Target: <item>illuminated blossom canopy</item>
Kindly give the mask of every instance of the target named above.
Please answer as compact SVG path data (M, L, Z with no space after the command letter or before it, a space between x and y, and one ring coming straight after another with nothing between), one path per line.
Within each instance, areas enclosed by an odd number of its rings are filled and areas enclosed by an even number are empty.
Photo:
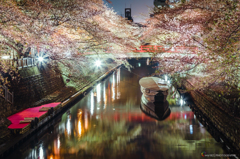
M189 46L198 48L197 54L193 54L192 50L188 50L189 54L171 54L160 59L158 59L161 65L160 72L163 73L167 73L176 75L176 73L183 73L189 77L199 78L202 82L197 85L200 87L206 87L210 84L224 82L231 86L239 88L240 74L240 59L239 55L240 41L240 5L238 0L203 0L205 1L191 0L187 1L183 0L178 3L169 3L170 7L163 7L160 9L153 9L154 16L148 20L148 27L143 38L146 41L157 45L168 46L170 49L179 46ZM161 50L158 54L162 54Z
M112 10L106 7L101 0L73 0L69 1L61 0L33 0L35 1L29 0L0 0L0 34L1 56L14 51L17 57L19 58L25 54L29 49L44 52L51 60L63 63L67 61L64 59L76 59L71 65L75 65L77 60L78 62L84 61L84 55L90 52L99 54L102 50L106 50L114 56L119 56L119 53L129 52L134 46L139 45L137 38L138 30L129 25L126 20L119 16ZM4 73L8 73L15 77L17 72L16 68L12 68L6 61L1 59L1 65L0 70ZM2 77L1 81L6 81Z

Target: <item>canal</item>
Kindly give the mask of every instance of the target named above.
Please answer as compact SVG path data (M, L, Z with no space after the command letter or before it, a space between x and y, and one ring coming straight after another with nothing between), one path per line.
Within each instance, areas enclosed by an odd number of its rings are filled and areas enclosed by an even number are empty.
M57 159L98 158L130 158L149 159L153 158L172 159L178 158L183 159L202 158L201 153L214 154L224 154L224 150L221 147L207 131L196 118L190 108L184 104L180 106L176 95L168 96L168 100L171 111L170 115L165 120L157 120L145 114L140 108L141 98L142 94L138 83L140 78L149 75L155 71L154 67L146 64L146 60L130 60L133 67L130 73L127 68L122 67L115 72L103 81L98 84L84 97L63 114L58 117L53 125L44 129L43 133L37 134L30 139L13 152L6 158L13 159Z

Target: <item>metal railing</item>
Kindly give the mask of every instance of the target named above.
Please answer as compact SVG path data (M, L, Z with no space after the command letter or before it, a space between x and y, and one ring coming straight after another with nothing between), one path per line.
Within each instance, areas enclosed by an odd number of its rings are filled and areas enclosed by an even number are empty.
M21 68L36 66L38 61L37 60L36 58L30 57L24 57L26 58L14 59L7 59L3 60L6 61L4 62L10 65L18 68L19 69L23 69Z
M37 59L35 58L27 57L25 58L17 59L17 66L20 70L22 68L36 66L37 64Z
M5 100L6 101L12 104L14 103L14 95L13 91L12 93L7 90L9 89L5 86L0 85L0 96L4 98Z

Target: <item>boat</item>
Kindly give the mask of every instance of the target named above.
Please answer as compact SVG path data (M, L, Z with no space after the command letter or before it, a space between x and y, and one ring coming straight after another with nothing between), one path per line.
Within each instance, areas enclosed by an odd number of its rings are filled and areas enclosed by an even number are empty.
M139 83L141 87L141 91L143 94L141 98L141 110L146 114L159 120L163 120L164 119L168 116L170 115L171 110L170 110L168 101L166 99L168 95L168 90L169 88L167 84L163 79L156 77L144 77L140 79Z

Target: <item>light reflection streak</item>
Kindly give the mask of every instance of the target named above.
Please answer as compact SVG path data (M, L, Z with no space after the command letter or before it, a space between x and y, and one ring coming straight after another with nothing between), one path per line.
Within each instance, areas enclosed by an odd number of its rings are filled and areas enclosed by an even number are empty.
M87 131L88 127L88 116L86 111L84 115L85 128Z
M117 99L120 99L121 94L119 89L120 81L120 69L118 69L117 76Z
M194 126L190 125L190 134L193 134L193 127Z
M113 74L112 88L112 101L116 100L115 99L115 74Z
M39 159L44 159L43 153L43 149L42 144L39 149Z
M81 136L82 132L81 122L79 118L78 123L78 135Z
M33 150L32 148L31 155L29 155L29 158L37 158L37 156L35 148Z
M58 136L57 144L58 150L60 147L60 136Z
M99 103L101 100L101 84L100 82L97 86L97 102Z
M54 144L53 151L54 155L57 155L57 157L60 153L60 136L58 136L57 139L54 140ZM52 155L51 154L51 156L52 156Z
M106 109L107 104L107 100L106 89L105 82L104 85L103 91L105 92L103 92L104 98L103 96L104 104L104 109Z
M91 107L90 112L91 110L91 115L93 115L94 111L94 95L92 91L91 94Z
M68 115L67 124L67 132L69 136L71 133L71 122L70 124L71 119L70 115Z

